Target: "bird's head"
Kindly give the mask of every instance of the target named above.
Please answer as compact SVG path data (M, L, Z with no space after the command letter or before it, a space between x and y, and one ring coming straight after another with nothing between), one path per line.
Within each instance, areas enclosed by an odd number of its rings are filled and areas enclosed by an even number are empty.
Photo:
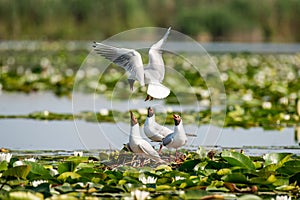
M130 112L131 120L131 126L133 126L139 123L138 122L138 121L134 115L132 111L128 111Z
M148 110L148 114L147 115L148 117L152 117L154 115L154 111L153 108L149 107Z
M173 114L173 118L176 126L178 126L179 125L181 121L181 117L179 115Z

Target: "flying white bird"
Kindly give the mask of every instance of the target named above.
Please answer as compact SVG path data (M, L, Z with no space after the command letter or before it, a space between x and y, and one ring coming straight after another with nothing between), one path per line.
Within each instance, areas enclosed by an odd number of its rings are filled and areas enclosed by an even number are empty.
M184 146L187 142L187 138L186 133L184 129L182 120L180 116L175 114L173 114L173 118L175 123L174 131L168 135L162 140L162 144L159 151L161 153L162 145L167 147L168 148L175 148L176 150L176 159L177 157L177 149L180 147Z
M96 42L94 42L93 47L96 52L107 59L111 61L117 65L123 68L130 73L128 80L131 90L133 90L133 85L135 81L139 81L140 85L143 86L148 83L147 96L145 101L149 100L153 100L153 98L159 99L163 99L167 97L170 93L170 89L163 85L162 82L164 78L165 73L165 69L164 62L162 56L162 46L166 41L170 32L171 28L169 28L163 37L159 41L152 45L149 51L149 60L148 64L144 69L144 67L140 53L133 49L119 48Z
M154 150L150 143L143 139L140 133L140 129L139 124L137 120L131 111L130 110L131 120L131 127L129 139L129 143L127 143L127 148L132 152L142 156L142 157L146 157L151 159L159 163L165 163L165 161L161 159L157 151ZM141 166L143 166L143 162L142 161Z
M173 132L172 130L166 127L159 124L155 121L155 114L153 108L149 107L147 117L144 124L144 132L147 137L153 141L157 142L161 142L166 136Z

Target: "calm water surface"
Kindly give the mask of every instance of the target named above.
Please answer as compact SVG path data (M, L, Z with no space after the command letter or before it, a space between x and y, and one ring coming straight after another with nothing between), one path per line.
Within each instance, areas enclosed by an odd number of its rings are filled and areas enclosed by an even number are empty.
M124 144L128 142L130 127L129 123L92 123L78 120L76 123L73 121L41 121L29 119L0 119L0 132L1 138L0 143L0 147L8 148L18 150L65 150L84 149L88 150L95 149L121 149ZM241 128L224 128L221 135L215 142L216 146L235 148L250 147L256 152L260 152L261 148L266 149L270 148L279 149L286 147L298 146L298 142L294 139L294 127L286 128L281 131L265 131L260 128L243 129ZM70 98L58 98L50 93L35 93L28 95L17 93L3 93L0 97L0 114L27 114L34 111L40 111L47 110L60 113L72 113L72 102ZM205 142L205 137L209 137L208 131L211 126L205 125L198 127L191 125L185 125L186 131L197 135L197 137L189 137L187 148L194 148L200 145L206 146ZM77 110L90 110L90 103L91 97L87 95L81 95L80 104ZM103 97L98 97L96 101L100 102L95 109L107 108L111 108L111 102ZM114 109L122 111L128 110L128 102L123 102L114 103ZM138 109L142 106L146 106L144 101L134 104ZM188 105L185 109L191 109ZM256 151L254 147L259 147ZM297 152L300 150L291 150Z

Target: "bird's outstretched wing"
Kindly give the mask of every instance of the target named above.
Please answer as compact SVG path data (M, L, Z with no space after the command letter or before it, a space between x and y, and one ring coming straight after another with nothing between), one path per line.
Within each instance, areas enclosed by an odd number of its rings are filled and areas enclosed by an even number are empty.
M123 67L126 71L130 72L132 77L137 78L135 79L143 83L144 81L144 71L142 59L140 53L136 51L133 49L120 48L96 42L94 42L93 47L96 53L97 53L116 64L117 65Z
M154 74L153 74L159 82L163 82L162 81L164 78L165 71L163 58L162 57L162 51L161 49L162 47L165 43L167 39L171 29L170 27L165 34L159 41L152 45L149 51L149 61L147 69L151 80L151 73L156 73Z

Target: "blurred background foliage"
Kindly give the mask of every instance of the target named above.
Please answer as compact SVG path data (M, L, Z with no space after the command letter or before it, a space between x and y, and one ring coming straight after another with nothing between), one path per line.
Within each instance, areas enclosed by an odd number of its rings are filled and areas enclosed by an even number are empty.
M0 40L96 40L103 39L128 29L139 27L152 26L167 27L171 26L176 30L191 36L200 41L224 41L247 42L300 42L300 22L299 18L300 8L300 0L253 0L249 1L241 0L185 0L124 0L120 1L114 0L70 0L66 1L58 0L0 0Z

